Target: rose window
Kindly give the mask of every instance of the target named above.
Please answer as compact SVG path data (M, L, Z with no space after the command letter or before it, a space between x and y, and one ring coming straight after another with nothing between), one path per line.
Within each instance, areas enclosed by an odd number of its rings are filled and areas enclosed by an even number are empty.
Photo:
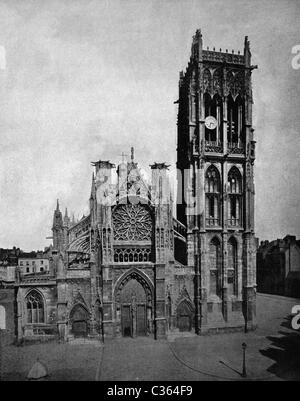
M152 221L151 216L149 210L145 206L141 205L122 205L117 207L113 214L114 239L117 240L131 241L132 240L147 241L151 241L152 225Z

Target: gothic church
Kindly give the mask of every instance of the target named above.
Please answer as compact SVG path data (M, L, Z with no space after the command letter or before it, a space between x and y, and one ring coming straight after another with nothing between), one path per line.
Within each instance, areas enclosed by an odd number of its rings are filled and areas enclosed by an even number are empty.
M77 222L71 220L67 214L63 217L58 202L53 219L53 245L49 253L50 271L24 275L18 270L16 283L18 340L42 337L57 337L64 341L77 337L99 338L125 336L152 336L157 339L181 332L193 332L198 334L230 330L251 330L256 328L255 310L256 276L254 225L254 187L253 168L255 156L255 143L253 139L251 74L253 69L248 38L244 38L244 54L203 49L202 36L199 29L193 38L190 61L185 72L181 72L179 81L177 155L177 218L173 216L173 200L168 179L168 166L164 163L151 164L151 183L145 181L141 174L132 149L130 161L116 166L109 161L95 161L90 196L90 213ZM116 167L117 183L112 182L112 174Z

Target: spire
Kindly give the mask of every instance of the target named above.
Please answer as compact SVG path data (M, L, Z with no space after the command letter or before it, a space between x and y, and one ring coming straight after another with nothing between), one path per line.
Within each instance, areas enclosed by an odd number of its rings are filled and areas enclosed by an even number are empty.
M53 219L53 224L52 228L53 236L53 245L54 249L59 250L61 249L62 245L62 240L63 230L64 224L62 214L59 208L59 202L57 198L57 203L56 208L54 212Z
M201 59L202 57L202 53L203 43L201 29L197 29L195 35L193 36L192 49L192 57L193 57Z
M96 192L95 179L94 173L93 171L92 177L91 192L90 199L95 199Z
M250 43L248 39L248 36L245 36L244 47L244 51L245 63L247 67L250 67L251 63L251 58Z
M64 223L64 225L68 227L70 223L70 217L69 219L67 208L65 208Z
M63 225L63 223L62 214L59 208L59 201L57 198L57 203L56 208L54 212L53 221L53 227L59 227Z
M198 40L202 40L202 36L201 29L197 29L195 34L195 38Z
M131 147L131 153L130 162L127 163L127 172L126 174L128 175L132 170L137 169L137 163L134 162L134 147ZM120 173L120 169L118 169L118 174L120 177L119 171ZM126 172L126 169L125 167L124 172Z
M249 48L250 47L250 43L248 39L248 36L245 36L245 39L244 44L245 48Z

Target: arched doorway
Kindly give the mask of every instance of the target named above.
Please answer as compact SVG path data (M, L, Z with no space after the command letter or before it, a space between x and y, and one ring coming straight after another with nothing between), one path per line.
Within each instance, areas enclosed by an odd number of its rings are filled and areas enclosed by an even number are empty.
M193 326L193 321L194 315L192 307L188 301L183 299L177 307L177 326L179 329L179 331L191 331Z
M70 314L70 319L72 330L71 328L72 334L76 337L83 337L87 336L88 332L88 325L89 315L87 311L83 306L78 304L74 306Z
M116 333L126 337L130 336L132 337L149 335L152 331L153 316L152 315L153 307L152 309L153 292L152 285L149 279L142 273L136 269L132 269L122 277L116 285L115 292L116 328Z
M142 285L136 279L130 279L123 288L120 295L121 311L121 321L122 335L135 337L136 336L145 336L147 333L147 323L146 308L147 304L146 299L146 294L145 290Z

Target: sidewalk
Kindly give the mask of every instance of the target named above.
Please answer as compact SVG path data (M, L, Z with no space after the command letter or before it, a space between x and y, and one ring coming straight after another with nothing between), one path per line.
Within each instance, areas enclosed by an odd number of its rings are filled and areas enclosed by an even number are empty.
M90 380L94 381L101 351L101 347L89 344L69 344L48 343L42 344L27 345L23 347L10 346L5 348L3 357L2 380L26 380L27 375L37 358L47 367L49 376L43 380L80 381Z
M104 347L80 341L68 344L49 343L19 347L11 346L4 349L3 380L26 380L27 373L37 357L47 366L50 376L45 380L112 380L134 380L138 381L149 380L172 381L185 380L246 380L241 377L242 365L242 342L247 344L246 354L247 380L285 380L289 379L300 380L300 332L291 329L289 316L293 305L300 304L300 300L258 294L257 301L257 311L258 329L254 332L246 333L234 333L200 336L179 337L168 341L156 341L148 337L112 339L105 342Z
M242 342L247 343L246 356L247 380L282 380L289 379L300 380L300 333L291 329L289 316L291 312L291 308L300 301L295 299L258 294L257 299L257 312L258 327L255 332L245 333L241 332L215 335L178 337L169 341L155 341L144 338L134 339L123 339L111 341L105 344L100 380L246 380L241 377L242 367Z

